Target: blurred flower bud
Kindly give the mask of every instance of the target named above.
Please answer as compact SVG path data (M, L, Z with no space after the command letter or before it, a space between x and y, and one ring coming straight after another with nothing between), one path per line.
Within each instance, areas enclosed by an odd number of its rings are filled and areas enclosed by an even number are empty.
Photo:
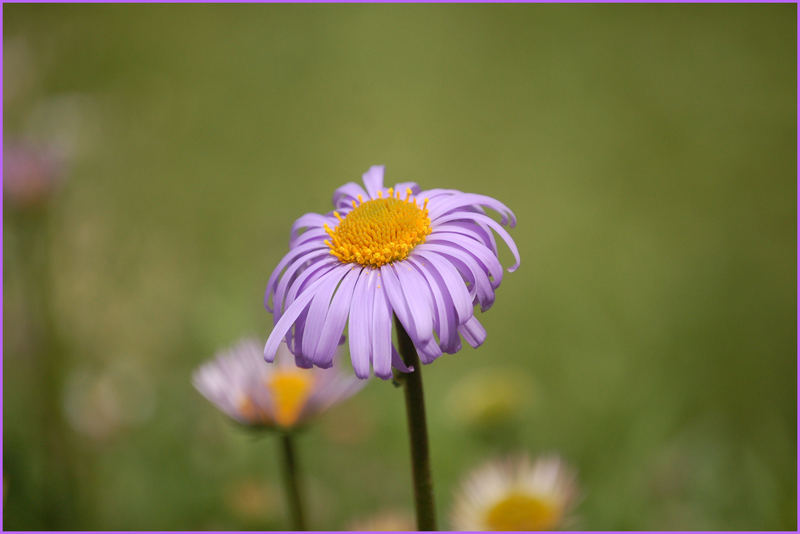
M51 151L31 144L16 143L3 145L3 193L5 202L13 208L23 210L43 206L58 188L63 175L61 162Z

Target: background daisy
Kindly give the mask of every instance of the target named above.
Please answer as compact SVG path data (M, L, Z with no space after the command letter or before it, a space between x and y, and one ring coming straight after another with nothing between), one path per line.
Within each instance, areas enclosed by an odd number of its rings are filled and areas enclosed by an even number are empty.
M545 456L532 461L526 456L492 461L470 473L463 483L455 499L451 515L452 527L457 530L468 531L519 531L554 530L564 525L575 500L577 491L575 472L556 456Z
M345 374L336 368L307 370L295 366L291 355L283 344L279 347L275 365L265 364L259 342L253 339L241 340L236 346L220 352L216 358L198 368L194 374L192 381L197 390L231 418L245 425L289 429L302 425L331 406L353 395L363 387L364 383Z

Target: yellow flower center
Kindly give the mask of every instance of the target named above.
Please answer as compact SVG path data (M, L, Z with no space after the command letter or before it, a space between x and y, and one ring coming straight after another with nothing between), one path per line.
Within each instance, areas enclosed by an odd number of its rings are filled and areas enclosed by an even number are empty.
M310 372L297 369L288 369L284 370L277 370L267 378L266 385L271 392L275 421L278 425L288 428L296 424L304 406L310 395L314 380Z
M487 511L485 519L488 530L503 531L518 531L551 530L557 525L561 517L561 507L551 499L545 497L516 492L509 494L497 502Z
M410 189L406 189L405 200L400 199L400 192L395 195L390 187L388 197L383 199L381 191L378 198L364 202L360 195L358 204L353 200L354 209L343 218L338 213L334 212L339 222L335 229L324 226L331 239L325 241L333 253L342 263L357 263L363 266L379 267L392 262L405 259L415 246L425 241L426 236L431 233L431 225L427 208L427 198L421 207L417 205L417 200L410 198L412 193Z

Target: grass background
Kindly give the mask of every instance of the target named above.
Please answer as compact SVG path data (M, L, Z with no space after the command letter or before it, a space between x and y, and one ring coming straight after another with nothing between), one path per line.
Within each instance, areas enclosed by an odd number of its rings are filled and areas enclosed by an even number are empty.
M424 368L437 502L444 528L454 488L465 473L487 459L515 451L559 453L578 469L583 494L573 527L583 529L794 529L796 525L796 5L193 5L4 5L4 136L69 147L65 184L48 206L49 299L63 347L47 356L32 333L43 311L31 305L26 283L25 225L7 205L4 218L4 528L42 529L41 493L55 484L44 465L40 415L47 407L38 371L50 359L61 363L55 392L68 427L79 508L57 510L54 526L83 529L287 529L278 471L278 442L270 436L256 437L230 425L189 383L193 368L242 335L266 336L272 318L261 306L266 279L287 248L289 226L301 213L329 211L332 191L377 163L387 164L388 179L489 194L506 202L520 218L513 235L523 256L520 270L505 277L494 308L481 317L490 335L482 348L447 356ZM341 529L380 510L412 510L402 393L374 379L361 394L328 414L301 437L300 450L311 499L311 529ZM492 405L492 391L469 385L487 373L517 377L512 404L476 424L463 414L466 401Z

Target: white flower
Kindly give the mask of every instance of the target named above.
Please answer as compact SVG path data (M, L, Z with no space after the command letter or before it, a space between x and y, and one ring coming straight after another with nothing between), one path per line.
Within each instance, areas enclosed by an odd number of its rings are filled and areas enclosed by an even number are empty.
M471 473L462 484L461 489L455 500L451 516L452 527L456 530L469 531L515 531L554 530L564 523L565 517L574 503L577 491L574 471L566 466L557 456L542 457L532 463L527 455L502 461L494 461L486 464Z

